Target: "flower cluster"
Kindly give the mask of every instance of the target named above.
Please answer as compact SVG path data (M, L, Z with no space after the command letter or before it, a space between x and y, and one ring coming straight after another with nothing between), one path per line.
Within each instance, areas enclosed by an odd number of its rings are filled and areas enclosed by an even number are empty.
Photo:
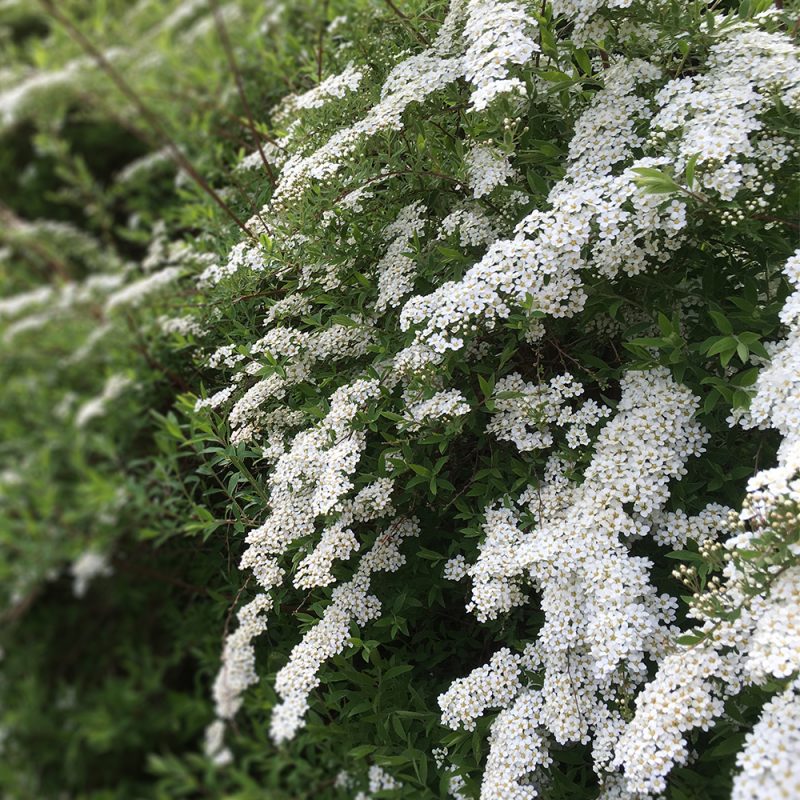
M311 182L324 183L331 180L341 169L344 162L361 143L382 131L401 130L403 113L411 103L422 101L429 95L454 81L460 75L460 63L458 59L443 58L430 50L401 61L392 71L384 83L380 102L371 108L365 117L349 127L341 129L311 155L292 155L285 164L273 197L273 204L277 208L299 198Z
M680 234L685 226L684 204L678 201L664 209L658 195L641 194L634 169L653 168L667 162L664 157L633 160L633 150L642 140L635 132L637 120L651 116L645 100L636 93L639 87L658 78L661 71L641 60L618 63L607 77L606 89L596 94L590 107L577 122L571 149L573 161L566 175L550 192L551 212L534 210L517 225L515 238L495 241L482 259L469 269L459 282L446 282L428 296L411 297L400 314L403 330L415 328L417 342L428 347L427 363L437 363L445 351L462 349L465 335L479 320L489 329L510 315L513 307L529 306L552 317L571 317L583 309L587 297L579 274L587 268L613 279L621 272L634 276L652 263L664 262L683 239ZM630 159L630 167L619 175L608 175L608 166ZM583 146L591 129L592 143Z
M698 182L703 189L717 193L723 200L732 200L743 188L763 196L759 204L762 208L775 187L767 178L788 159L793 147L785 137L756 136L763 128L762 116L773 106L778 95L783 104L797 111L800 107L800 63L793 45L785 35L761 31L748 24L737 26L711 50L708 69L702 75L679 78L669 82L655 97L660 107L651 124L651 137L674 149L675 168L679 175L691 158L696 162Z
M424 400L408 402L407 412L412 421L406 424L408 430L420 430L425 426L440 420L448 420L470 413L470 407L461 391L453 389L435 393L432 397Z
M489 738L489 752L481 790L481 800L493 800L500 797L512 800L531 800L539 796L533 776L538 769L547 767L553 762L548 751L547 737L537 729L536 721L541 713L542 701L540 692L534 691L523 691L515 700L512 705L500 713L492 725Z
M484 145L475 144L470 150L465 158L470 187L473 191L473 197L478 198L488 194L496 187L506 183L516 175L506 155Z
M477 718L483 715L488 708L507 707L521 689L522 659L506 648L501 648L492 658L488 664L477 668L468 675L455 681L446 692L439 697L439 704L442 711L442 723L453 728L462 727L468 730L475 728Z
M707 729L722 711L725 696L738 692L743 684L790 678L800 669L800 634L797 623L800 594L800 569L791 565L775 577L775 567L781 565L781 557L767 555L772 565L759 574L759 563L746 555L776 537L780 548L786 520L780 510L794 507L800 498L797 475L800 469L797 446L800 426L790 410L796 399L790 389L793 373L787 353L798 334L797 318L791 313L783 315L790 327L787 340L775 349L773 361L758 376L753 402L744 424L776 427L784 436L776 467L760 471L748 483L748 495L738 516L740 531L726 541L725 583L711 581L704 596L697 593L692 615L698 620L702 646L678 651L661 661L655 678L636 699L637 712L617 746L615 764L623 768L627 789L647 793L662 791L673 763L685 763L689 755L684 734L696 726ZM792 736L791 709L796 706L796 692L791 685L780 697L766 705L737 762L744 770L737 776L733 796L779 796L792 779L791 770L780 769L779 761L762 759L760 754L776 752L770 738L775 725L775 714L786 713L786 727L790 741ZM796 256L788 261L787 274L797 284ZM776 394L786 398L789 408L776 401ZM787 306L795 302L790 295Z
M378 287L378 296L375 306L377 312L399 305L403 297L412 290L415 265L413 259L405 253L411 248L413 240L422 233L425 224L424 215L424 208L419 202L415 202L400 211L396 220L388 226L384 233L384 237L391 242L385 254L376 267Z
M89 550L83 553L70 565L70 572L73 578L73 592L76 597L83 597L86 593L91 582L97 578L110 576L113 572L113 568L105 554Z
M216 713L218 718L207 733L207 745L212 747L215 754L222 749L222 738L218 732L220 728L217 721L231 719L239 709L243 701L242 695L247 688L258 681L258 676L255 670L255 656L253 640L267 628L265 615L272 607L272 601L268 593L260 593L237 612L238 625L236 630L227 637L224 644L221 661L221 666L214 683L213 692ZM271 576L274 584L281 583L282 571L276 567ZM265 575L262 573L262 586L265 582Z
M783 436L783 452L788 458L790 450L794 450L800 437L800 383L800 313L800 249L785 263L784 272L795 290L787 299L781 313L781 321L789 327L789 334L785 339L773 346L769 365L760 372L756 381L754 397L746 412L741 412L733 418L744 427L776 428Z
M550 448L555 441L551 425L565 428L566 445L573 449L588 445L590 441L588 429L597 425L610 414L610 409L590 399L574 410L567 404L568 400L583 394L583 387L568 373L553 378L546 384L526 383L518 373L511 373L497 382L492 397L495 413L487 428L488 432L494 433L499 439L513 442L522 451Z
M469 0L466 5L466 18L463 35L466 46L463 69L465 78L475 87L470 97L471 107L476 111L483 111L499 96L507 94L526 94L525 84L517 77L509 77L508 64L525 65L539 49L536 39L537 23L527 12L524 4L505 0Z
M74 423L77 428L85 428L89 422L105 413L108 405L120 396L131 386L132 382L127 376L115 374L110 376L106 381L102 391L99 395L85 402L77 411L75 415Z
M273 711L270 728L272 738L278 743L293 737L302 725L304 716L309 707L308 696L319 683L318 670L325 661L343 650L348 641L351 621L362 626L379 615L381 603L374 595L368 594L371 574L377 571L395 572L405 561L405 556L400 553L399 546L405 537L419 536L419 524L415 519L399 518L393 522L385 533L379 535L374 545L362 558L352 579L334 588L331 600L321 619L292 651L288 663L278 672L275 687L282 701Z
M403 129L402 115L412 102L419 102L463 76L475 86L470 103L477 112L486 109L497 96L508 93L525 94L525 84L518 78L508 76L507 64L523 65L538 48L535 38L536 23L521 4L507 0L468 0L455 2L433 46L427 50L401 61L391 72L383 84L380 101L359 122L340 130L311 155L292 155L284 166L272 200L276 209L298 197L312 181L324 183L340 172L345 161L363 142L381 131ZM448 55L454 44L452 31L463 22L464 56Z
M479 246L489 244L499 237L498 231L491 218L486 214L484 210L478 207L472 208L466 207L457 209L448 215L442 220L439 230L439 235L448 236L457 231L459 232L459 243L463 247Z
M110 312L120 308L136 307L144 302L152 294L162 290L178 280L182 272L181 268L174 266L168 266L160 270L127 285L110 295L106 302L106 311Z
M95 304L105 304L120 288L124 284L126 276L123 271L115 271L94 274L81 281L72 280L65 282L57 288L50 286L10 296L0 306L0 321L5 317L11 320L3 332L3 341L10 344L21 335L34 333L84 311L86 307ZM22 315L28 311L33 312Z
M761 718L751 732L747 734L743 750L737 757L737 764L741 771L734 779L732 800L768 800L772 798L788 798L794 796L800 777L800 769L795 755L800 747L800 679L795 679L785 690L765 704Z
M197 337L203 335L204 329L196 319L191 315L172 317L164 315L157 320L160 330L166 335L177 334L184 337L193 336Z
M593 741L595 769L602 773L608 766L624 724L621 715L607 706L603 698L622 695L623 687L647 680L647 657L661 659L671 641L676 602L671 596L659 596L649 580L649 560L629 554L627 543L648 534L652 518L662 510L668 497L668 481L684 474L686 459L702 452L706 436L693 417L698 403L688 390L674 382L664 370L629 374L622 382L622 395L615 417L599 432L593 458L579 487L564 480L564 463L551 458L547 485L532 488L521 498L538 524L530 533L523 529L519 513L512 508L488 509L485 534L477 562L468 570L473 579L472 608L481 619L492 618L526 601L525 581L538 591L545 620L534 646L525 657L545 673L535 725L549 732L560 743ZM507 706L520 689L518 657L505 650L511 682L499 681L502 692L494 688L494 675L500 671L491 664L472 675L488 677L474 700L450 700L465 694L463 686L476 684L471 675L466 685L457 681L441 701L445 723L468 724L489 705Z
M378 765L371 765L368 771L368 784L369 792L379 792L398 789L402 788L403 784ZM360 790L354 797L354 800L371 800L372 796Z
M254 664L253 640L266 629L265 613L273 606L269 591L282 584L284 572L277 561L291 542L314 533L317 519L336 510L343 510L342 501L353 485L350 479L364 446L364 434L352 428L353 417L380 392L377 381L361 381L338 389L331 398L329 414L317 426L296 436L290 448L278 458L270 483L271 512L265 523L251 531L246 538L248 546L241 559L240 568L251 569L262 591L238 613L239 627L225 640L221 667L214 685L214 694L218 719L230 719L241 705L243 691L258 680ZM350 617L369 619L377 601L368 600L363 584L370 572L386 563L399 565L399 554L392 556L390 536L386 548L372 551L362 559L364 574L353 584L352 592L340 592L341 601ZM298 726L304 710L303 700L286 705L287 722L275 724L276 737L283 738L279 731ZM353 512L370 507L387 508L387 504L374 489L355 501ZM398 535L412 535L413 523L407 522ZM327 625L334 625L332 614ZM285 690L290 691L290 681Z
M273 114L275 121L280 124L302 110L322 108L329 101L342 98L349 92L355 92L359 87L364 75L363 70L351 63L340 74L330 76L311 89L299 95L290 95L285 98L278 109Z
M363 488L352 501L344 501L338 520L323 530L319 542L309 554L299 563L295 574L294 585L299 588L308 589L313 587L329 585L335 581L332 569L335 560L346 560L360 545L351 527L356 522L369 522L383 516L393 515L394 509L391 504L391 494L393 483L390 479L380 479Z
M717 680L726 666L721 657L711 648L697 648L666 657L661 661L657 677L646 685L635 701L637 712L632 723L628 725L616 748L616 763L625 766L625 785L629 791L650 794L664 791L666 784L665 777L676 763L685 763L689 753L684 737L684 732L693 728L708 730L725 706Z

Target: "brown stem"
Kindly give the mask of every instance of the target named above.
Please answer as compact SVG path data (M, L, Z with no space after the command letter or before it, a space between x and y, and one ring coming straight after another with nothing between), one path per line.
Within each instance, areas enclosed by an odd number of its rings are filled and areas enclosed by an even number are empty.
M220 39L234 77L235 83L251 130L255 130L255 125L249 103L246 96L241 75L237 65L224 22L217 0L209 0ZM274 186L276 181L274 173L267 160L261 144L260 137L256 137L256 143L262 162L271 182Z
M538 68L540 64L541 51L542 39L542 29L539 25L538 36L538 48L535 57L535 66ZM545 17L546 7L547 0L542 0L541 12L541 16Z
M767 215L758 215L750 215L749 218L759 220L774 222L781 224L783 224L796 229L800 229L800 224L784 218Z
M399 9L392 0L384 0L384 2L403 23L412 31L415 36L424 46L429 47L431 42L411 23L410 18Z
M258 241L220 196L198 172L174 141L156 115L142 100L121 74L85 35L57 8L52 0L39 0L40 4L49 15L64 27L73 40L94 59L103 72L110 78L120 91L134 106L172 154L174 159L201 188L246 235L254 242Z
M563 350L555 337L549 337L547 341L558 353L562 361L562 365L566 366L564 363L564 359L568 360L592 377L593 379L598 380L598 375L579 361Z
M324 48L324 37L326 25L329 0L323 0L322 19L319 32L317 48L317 80L320 84L322 80L322 71Z
M279 145L278 141L261 131L256 127L251 128L248 120L244 120L210 100L194 92L181 92L174 89L164 89L159 93L161 94L187 102L194 106L221 116L239 123L243 122L248 129L256 138L267 142L283 152L286 152L284 148ZM240 137L236 141L243 142Z
M264 228L267 232L270 232L270 228L260 212L264 209L259 209L252 196L232 174L229 174L228 179L243 197L246 199L251 211L251 216L256 216L262 224Z
M242 295L234 299L231 303L235 304L250 299L261 297L270 297L282 293L282 289L272 289L274 290L261 291Z
M227 637L230 623L235 609L243 592L245 591L249 584L252 576L248 576L245 581L239 589L228 610L224 624L223 631L223 642Z
M140 334L131 315L127 313L126 321L131 332L137 340L133 345L134 349L141 354L150 368L166 377L173 385L177 389L185 393L190 392L191 388L181 376L171 371L151 354Z
M88 104L98 105L105 114L110 117L122 128L128 131L150 148L154 148L159 144L158 140L153 138L152 133L138 127L131 121L124 118L111 109L98 103L98 98L86 93L80 93L80 97ZM252 196L233 176L229 175L230 182L250 207L251 216L257 216L268 231L269 227L261 215L260 211ZM225 138L241 147L247 145L240 137L236 137L221 129L213 128L214 134ZM173 93L168 93L172 96L176 96L183 100L192 99Z

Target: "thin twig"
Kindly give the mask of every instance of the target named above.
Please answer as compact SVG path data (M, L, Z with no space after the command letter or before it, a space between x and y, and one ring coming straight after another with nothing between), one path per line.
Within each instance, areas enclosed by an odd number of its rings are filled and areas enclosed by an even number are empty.
M150 148L158 147L159 141L153 137L152 132L138 127L131 121L119 115L106 104L102 104L98 98L88 93L82 92L79 96L88 104L97 105L103 113L110 117L122 128L128 131ZM229 179L233 186L239 193L250 209L250 216L257 216L267 230L269 228L251 194L230 174ZM213 128L214 134L224 137L240 146L247 144L239 137L235 137L225 130ZM192 102L192 98L177 95L180 99ZM171 96L176 96L175 93L167 92Z
M415 170L408 168L407 169L397 170L382 173L368 180L362 185L347 189L340 193L333 201L334 205L353 192L371 185L381 182L386 179L403 175L412 175L426 177L435 177L442 180L446 180L457 185L464 182L455 177L434 171Z
M133 348L142 355L149 367L156 372L160 373L170 381L175 388L185 393L192 389L183 378L169 369L151 354L130 313L125 316L128 327L136 340L133 344Z
M218 0L209 0L214 18L216 27L232 72L239 95L251 130L255 130L255 123L245 91L242 79L228 35L224 24L224 20L219 8ZM275 175L267 160L261 144L260 138L256 136L256 143L262 162L271 182L274 187L276 180Z
M431 42L412 24L410 18L399 9L392 0L384 0L385 3L400 20L413 32L416 37L424 46L429 47Z
M237 592L228 610L224 624L223 631L223 641L227 638L230 623L235 609L243 592L245 591L249 584L252 576L250 574Z
M271 297L282 293L283 289L277 288L279 289L273 289L246 294L239 296L232 301L232 304L236 304L251 299L261 297Z
M322 82L323 61L324 47L324 36L326 28L327 16L329 0L324 0L322 11L322 19L319 32L317 48L317 79L318 83Z
M186 92L181 92L174 89L163 89L160 93L192 104L192 105L226 118L231 121L244 122L246 126L255 137L267 142L285 154L287 150L278 141L256 127L251 128L249 122L236 115L209 99L192 91L187 91L195 87L188 86ZM239 137L237 141L244 142Z
M257 243L257 237L249 230L228 205L200 174L171 137L157 116L142 100L121 74L104 55L56 6L53 0L39 0L40 4L49 15L64 27L72 39L95 60L98 65L111 79L120 91L136 108L148 124L168 148L176 161L201 188L250 239Z

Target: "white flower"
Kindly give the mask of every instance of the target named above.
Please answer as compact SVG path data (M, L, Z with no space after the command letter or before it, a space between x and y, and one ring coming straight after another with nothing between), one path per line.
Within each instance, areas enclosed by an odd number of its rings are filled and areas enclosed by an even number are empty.
M352 620L361 625L378 616L381 606L380 601L368 592L372 573L376 571L396 571L406 560L398 549L403 538L419 535L419 525L414 519L396 519L362 558L353 578L334 589L331 601L320 620L291 652L288 663L278 672L275 685L281 701L273 711L270 728L271 736L276 743L292 738L303 723L303 718L309 706L308 695L320 682L317 674L322 663L343 650L350 638L350 627ZM394 787L382 786L371 791Z
M419 202L415 202L399 211L398 218L384 230L384 238L392 240L384 256L376 267L378 282L378 298L375 305L376 311L380 312L400 304L403 297L413 288L414 280L415 262L406 253L411 247L414 237L420 235L424 228L424 206Z
M105 310L109 312L122 307L136 307L143 303L145 299L154 293L161 290L178 279L182 271L179 267L170 266L127 285L109 296L105 305Z
M441 420L449 420L469 413L471 409L464 396L460 391L453 389L436 393L428 399L415 402L410 402L407 406L407 413L412 421L405 424L406 429L414 431L420 430L426 425Z
M507 156L491 146L475 144L466 155L465 161L469 178L469 184L475 198L479 198L490 193L495 187L505 184L516 175Z
M84 428L92 420L104 414L108 405L121 395L133 383L130 378L123 375L113 374L107 379L101 394L87 401L77 410L74 421L77 428Z
M107 577L113 573L113 569L106 555L89 549L72 562L70 569L73 579L73 594L79 598L85 595L90 583L98 577Z
M273 112L273 118L277 124L282 124L293 115L296 115L298 111L308 109L319 109L334 99L341 99L349 92L355 92L359 87L364 75L364 70L351 63L340 74L330 76L306 92L300 95L290 95L281 102L280 107Z
M741 770L734 778L732 800L772 800L795 797L800 779L800 760L796 757L800 747L800 679L795 679L786 689L765 704L761 717L751 732L747 734L744 747L737 757L737 765Z

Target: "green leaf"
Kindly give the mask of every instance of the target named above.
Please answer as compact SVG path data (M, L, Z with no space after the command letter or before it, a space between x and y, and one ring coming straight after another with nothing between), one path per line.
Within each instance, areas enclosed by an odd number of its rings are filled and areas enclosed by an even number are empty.
M376 746L369 744L363 744L351 749L348 753L348 758L357 759L363 758L368 755L375 752L378 748Z
M484 397L484 398L488 398L492 396L495 385L495 375L493 374L488 378L484 378L482 375L478 374L478 382Z
M697 154L690 156L687 162L685 172L685 177L686 183L689 188L693 188L694 182L695 169L698 158Z
M704 402L703 409L704 413L706 414L710 413L717 404L721 396L717 391L711 391L706 397Z
M392 726L395 732L401 740L406 740L406 733L403 727L402 723L401 718L395 714L391 716Z
M542 70L537 74L544 80L550 82L573 82L574 79L570 76L558 70Z
M360 324L351 318L347 316L343 315L334 315L330 318L332 323L346 327L352 328L356 328L360 327Z
M573 57L584 75L591 75L592 69L591 59L584 49L577 49L573 51Z
M677 643L686 646L691 646L696 645L702 642L706 637L701 634L685 634L677 638Z
M382 678L384 680L388 680L413 670L413 665L403 664L391 667L383 673Z
M742 363L746 363L749 357L749 351L747 346L743 342L739 341L736 348L736 351Z
M736 348L734 348L725 351L720 354L720 361L723 366L727 366L733 357L736 352Z
M742 387L752 386L756 382L760 369L757 367L753 367L738 374L731 379L731 383L735 386Z
M729 732L726 732L726 738L710 750L703 753L703 759L716 759L725 757L740 752L746 735Z
M726 335L731 335L733 332L733 327L729 320L721 313L713 310L708 312L720 332Z
M727 336L717 338L713 344L707 349L707 355L712 356L717 355L727 350L735 351L738 342L733 337Z
M699 554L692 551L684 550L679 551L673 551L665 555L668 558L684 561L691 561L701 563L705 561Z
M681 187L670 176L658 169L646 167L630 168L637 176L635 180L640 189L648 193L671 193L681 191Z

